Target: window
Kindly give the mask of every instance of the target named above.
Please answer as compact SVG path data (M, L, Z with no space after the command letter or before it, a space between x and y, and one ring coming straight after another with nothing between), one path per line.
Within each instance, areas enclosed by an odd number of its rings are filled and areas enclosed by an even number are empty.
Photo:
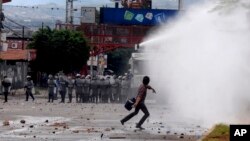
M11 48L18 48L18 44L16 43L12 43L11 46Z

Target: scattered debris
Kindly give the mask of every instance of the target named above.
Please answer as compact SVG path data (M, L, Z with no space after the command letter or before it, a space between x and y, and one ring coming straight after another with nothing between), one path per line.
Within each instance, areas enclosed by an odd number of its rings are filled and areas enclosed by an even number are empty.
M27 122L25 120L21 120L20 123L25 124Z
M109 137L109 139L126 139L126 137Z
M93 132L99 132L93 128L89 128L86 130L88 133Z
M10 124L8 120L6 120L3 122L3 126L9 126Z
M49 126L63 127L68 125L65 123L59 123L57 122L55 123Z
M74 130L71 132L75 133L79 133L79 130Z
M105 131L111 131L111 129L110 128L106 128Z
M26 136L28 134L26 133L19 133L20 136Z

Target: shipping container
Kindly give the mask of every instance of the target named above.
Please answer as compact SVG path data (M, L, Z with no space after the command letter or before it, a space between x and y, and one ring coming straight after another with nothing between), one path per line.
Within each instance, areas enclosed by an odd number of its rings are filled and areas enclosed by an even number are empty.
M168 21L176 16L178 12L178 10L171 10L151 9L136 9L118 8L101 8L100 11L100 23L106 24L125 25L151 25L151 26L160 24L168 22Z

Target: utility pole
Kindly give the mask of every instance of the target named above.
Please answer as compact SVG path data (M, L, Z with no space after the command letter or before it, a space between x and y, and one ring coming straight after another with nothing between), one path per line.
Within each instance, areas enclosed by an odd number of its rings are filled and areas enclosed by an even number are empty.
M2 30L0 26L0 44L1 50L3 45L2 42ZM3 0L0 0L0 14L2 14L2 6ZM1 20L0 22L2 22Z
M179 0L178 3L178 10L180 10L178 11L183 10L183 0Z
M24 25L22 28L22 48L24 51Z
M73 12L74 10L73 5L73 1L75 0L66 0L66 19L65 23L68 24L73 24Z

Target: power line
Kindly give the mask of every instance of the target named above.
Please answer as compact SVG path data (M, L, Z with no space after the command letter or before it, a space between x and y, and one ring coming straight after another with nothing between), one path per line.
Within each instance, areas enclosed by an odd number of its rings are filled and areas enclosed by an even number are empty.
M29 27L22 25L7 17L4 18L15 24L21 27L24 27L30 29Z
M17 35L15 36L22 38L22 36L20 35L15 31L9 27L5 25L3 25L3 26L13 32L13 35Z
M25 6L11 5L4 5L3 7L19 8L26 9L35 9L33 10L40 9L44 9L57 10L66 10L63 8L55 7L45 8L47 7L33 6Z

